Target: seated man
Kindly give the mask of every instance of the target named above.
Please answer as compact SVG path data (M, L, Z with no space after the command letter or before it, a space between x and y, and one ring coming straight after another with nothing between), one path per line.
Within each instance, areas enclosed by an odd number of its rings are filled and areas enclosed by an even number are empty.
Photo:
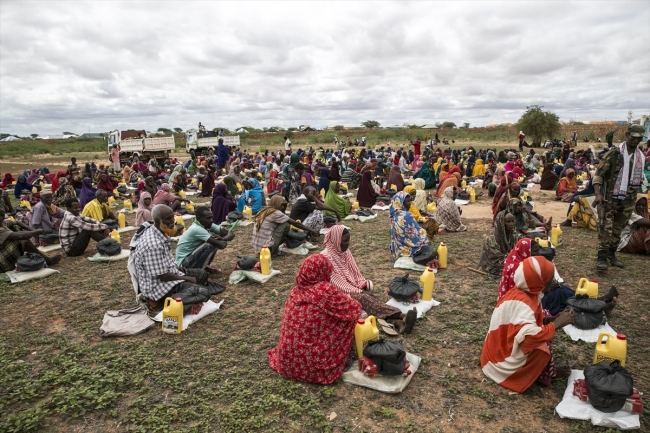
M110 209L108 205L108 194L106 191L98 189L95 194L96 198L87 203L84 207L82 214L84 216L100 222L107 219L111 219L117 221L116 217Z
M337 220L340 221L340 216L337 211L324 204L318 197L318 193L315 187L311 186L304 187L303 193L293 205L290 213L289 218L295 221L299 221L307 227L320 231L323 225L323 210L327 210L333 212L337 215Z
M360 182L361 176L355 171L356 163L350 163L348 167L344 172L341 177L341 182L348 184L348 190L357 189Z
M216 253L217 249L225 249L228 241L234 238L233 234L213 223L213 216L210 207L197 207L195 212L196 218L188 230L184 232L179 241L176 250L176 262L181 266L185 268L192 268L203 269L210 273L217 273L219 270L208 267Z
M176 229L173 212L167 205L156 205L152 210L153 225L148 224L139 230L137 242L132 248L133 263L141 298L146 301L149 309L154 311L162 308L164 300L168 297L182 297L186 314L192 304L207 301L211 295L219 293L224 290L223 286L212 283L205 287L208 283L208 273L202 269L187 269L179 266L174 259L171 249L169 236L176 235Z
M271 198L269 206L266 206L260 210L254 218L253 245L256 255L260 252L264 246L267 246L273 256L277 255L279 247L283 244L290 229L290 225L311 233L314 237L319 237L319 230L307 227L300 223L295 221L285 214L287 202L281 195L276 195Z
M50 258L39 251L29 239L43 233L43 230L21 231L14 231L9 228L5 222L6 212L4 206L0 205L0 272L14 271L17 260L26 252L37 254L43 256L47 265L50 266L57 264L61 259L61 255Z
M84 253L89 243L91 238L98 242L109 236L110 231L106 225L101 223L94 219L81 215L79 201L75 198L71 198L66 203L67 212L65 212L59 228L59 239L64 252L69 256L79 256Z
M58 227L64 215L64 211L60 208L52 204L53 196L51 192L45 192L41 194L41 201L36 205L34 207L31 215L30 224L36 230L43 229L44 234L53 233L57 233L58 238ZM35 236L35 239L39 240L39 236Z

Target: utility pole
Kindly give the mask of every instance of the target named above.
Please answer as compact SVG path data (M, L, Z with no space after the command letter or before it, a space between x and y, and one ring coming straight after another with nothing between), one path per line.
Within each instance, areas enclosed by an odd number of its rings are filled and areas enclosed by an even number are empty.
M629 110L628 113L628 124L631 124L632 122L632 114L633 114L631 110Z

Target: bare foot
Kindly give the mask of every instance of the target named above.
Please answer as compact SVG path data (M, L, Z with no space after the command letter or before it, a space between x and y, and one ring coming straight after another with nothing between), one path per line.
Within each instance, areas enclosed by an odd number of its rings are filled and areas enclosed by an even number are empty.
M608 303L610 302L619 296L619 292L615 286L612 286L606 295L603 296L597 299L604 301Z
M61 261L62 257L62 255L57 255L51 258L45 257L45 261L49 267L57 264Z
M413 310L409 310L406 314L406 318L404 319L405 325L403 332L405 334L410 334L412 331L414 326L417 319L417 313L415 309L415 307Z

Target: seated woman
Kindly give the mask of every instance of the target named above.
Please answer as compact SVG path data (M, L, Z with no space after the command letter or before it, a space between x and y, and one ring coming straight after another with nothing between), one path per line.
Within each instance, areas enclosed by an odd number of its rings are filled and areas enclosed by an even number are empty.
M483 160L484 159L478 158L473 168L472 172L472 176L475 177L481 177L485 175L486 167Z
M498 289L497 302L510 290L515 286L514 274L520 264L528 257L539 256L540 247L538 243L531 239L524 238L519 240L515 245L506 258ZM575 295L575 292L569 288L556 282L551 287L549 291L545 293L541 301L545 317L551 317L566 309L566 300L570 297ZM599 299L604 301L609 304L605 312L608 315L616 304L616 299L618 292L614 286L609 293Z
M154 206L160 204L164 204L171 208L173 211L177 211L181 206L181 202L188 202L190 201L179 197L169 192L171 188L168 183L164 183L155 195L152 202Z
M76 192L66 177L62 177L59 179L59 183L58 187L54 193L52 203L55 205L60 207L64 205L66 201L72 198L76 198Z
M420 227L411 213L405 210L410 208L412 197L401 190L393 197L390 209L391 225L391 258L394 263L399 257L413 257L421 248L430 244L426 230Z
M415 189L415 195L413 198L413 203L418 210L422 214L427 213L428 199L429 194L425 190L426 185L425 180L421 178L416 178L418 179L414 179L412 184Z
M253 178L249 178L242 182L242 186L244 191L241 195L237 204L237 209L239 212L243 212L244 206L249 206L252 210L252 214L255 215L265 206L264 194L261 186L257 180ZM224 184L226 179L230 178L232 176L229 176L224 179Z
M484 242L478 266L479 269L487 272L490 277L497 280L502 273L505 259L520 237L515 230L515 217L505 211L498 213L495 219L494 227L488 235Z
M633 254L650 254L650 219L648 219L648 201L646 197L640 197L636 202L635 209L626 225L623 229L621 233L618 251Z
M290 229L290 225L311 233L318 238L319 230L309 228L302 224L291 219L285 213L288 203L281 195L276 195L271 198L269 205L261 209L254 218L254 226L252 242L257 255L265 245L271 252L272 256L277 255L279 248L284 242L286 236Z
M289 216L292 220L301 222L304 225L312 229L319 230L323 227L323 211L332 211L336 215L337 221L341 221L337 211L329 207L322 202L316 189L312 186L308 186L304 188L303 193L296 201L293 205Z
M442 197L443 193L448 187L452 187L456 190L458 190L461 181L461 177L460 170L459 166L456 166L451 169L449 173L440 183L437 190L436 195L438 197Z
M416 311L410 311L405 315L397 308L390 306L371 295L373 288L372 282L363 277L349 248L351 235L348 230L341 225L336 225L330 228L325 238L323 245L324 249L320 254L328 258L333 267L330 282L338 289L359 302L366 313L380 319L384 319L392 323L400 333L410 334L417 319Z
M138 228L145 222L152 222L153 220L151 215L151 211L153 207L152 203L152 199L151 195L147 192L142 192L140 196L140 200L138 202L138 206L136 212L136 216L135 227Z
M425 161L421 168L414 174L413 178L416 180L422 180L423 184L422 189L430 189L435 187L437 180L436 175L434 170L432 170L430 164Z
M97 189L100 189L106 191L109 195L113 195L113 191L117 186L117 184L113 184L113 182L109 177L107 173L103 172L98 175Z
M435 216L436 220L440 225L444 225L445 232L455 232L466 231L467 227L461 222L460 211L454 200L455 190L453 186L449 186L444 190L442 198L438 201Z
M506 188L501 195L501 197L495 204L493 199L493 218L495 218L498 213L504 210L507 204L511 199L520 197L521 189L521 185L517 182L511 182ZM495 199L497 196L495 193Z
M561 179L558 184L556 192L556 200L560 200L564 202L570 202L574 194L577 190L577 182L575 172L573 169L567 169L566 172L566 176Z
M415 205L414 202L417 195L417 191L414 186L410 185L406 185L403 191L410 195L411 195L411 204L408 210L414 217L417 222L420 223L424 222L426 220L422 216L419 210Z
M343 371L354 343L354 330L362 308L358 302L337 289L330 281L333 269L332 264L325 256L318 254L307 257L302 264L296 277L296 285L289 294L285 304L278 343L276 347L268 351L269 363L271 368L286 378L310 383L327 384L335 382Z
M237 206L233 198L224 183L219 183L214 188L211 206L212 215L213 219L213 223L218 225L227 220L228 213L236 210Z
M208 197L212 196L215 187L216 177L216 171L211 170L200 180L201 188L199 195L201 197Z
M548 387L554 377L568 377L572 367L566 363L554 364L551 348L551 343L557 329L573 323L574 317L573 310L566 310L553 317L544 317L539 297L542 292L549 292L553 283L554 265L543 257L528 257L519 265L514 274L515 287L510 290L498 301L491 318L490 329L485 340L480 360L481 368L486 376L505 388L522 394L536 381Z
M394 191L403 191L405 185L399 167L395 165L391 169L388 176L386 187L386 189L393 189L393 185L395 187Z
M555 172L553 163L546 163L544 169L540 182L540 190L555 190L558 181L558 177Z
M502 167L497 167L494 171L492 176L491 181L487 186L488 190L488 197L494 197L495 194L498 188L501 184L501 180L505 175L505 169Z
M323 213L326 215L336 216L337 213L341 220L350 215L351 211L351 203L345 198L338 196L338 181L332 181L329 185L329 190L325 197L324 204L333 210L325 210ZM334 209L336 212L335 214Z
M16 181L13 177L11 173L7 172L0 183L0 188L6 189Z
M361 181L359 188L357 192L357 199L360 207L371 208L376 202L379 195L375 190L373 186L372 176L373 172L368 170L363 173Z
M506 206L505 212L512 214L515 218L515 232L520 236L524 235L524 230L533 229L541 227L545 229L549 234L552 226L552 217L545 223L540 220L541 216L535 216L524 204L520 198L512 198ZM535 237L536 233L525 235L529 237L531 236Z
M227 176L223 178L223 182L226 186L228 191L231 193L232 197L236 199L237 196L241 194L241 192L239 189L235 180L229 176Z

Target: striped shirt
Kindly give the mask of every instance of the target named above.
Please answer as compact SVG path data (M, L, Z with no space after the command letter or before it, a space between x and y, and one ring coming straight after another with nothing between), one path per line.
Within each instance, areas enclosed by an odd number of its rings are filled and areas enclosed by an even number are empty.
M64 214L59 230L59 238L62 249L67 253L74 242L77 236L82 230L95 231L102 231L108 228L105 224L100 223L94 219L81 215L76 216L67 210Z

